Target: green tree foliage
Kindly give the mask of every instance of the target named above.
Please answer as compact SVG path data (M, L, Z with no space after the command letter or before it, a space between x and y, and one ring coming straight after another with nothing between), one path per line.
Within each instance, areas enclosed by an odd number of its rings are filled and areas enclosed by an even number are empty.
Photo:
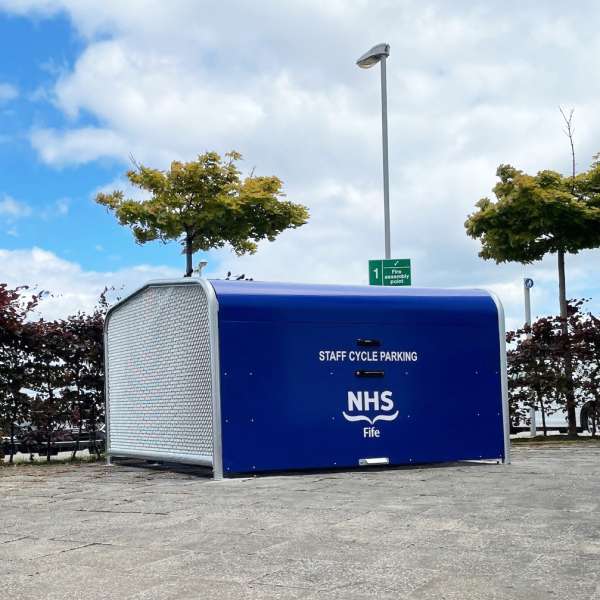
M237 152L228 152L224 159L216 152L206 152L190 163L174 161L167 172L140 165L126 174L130 182L151 195L148 199L141 201L125 198L122 191L114 191L110 194L98 193L96 201L114 212L120 224L128 226L132 229L136 242L143 244L150 241L159 240L163 242L178 241L183 247L182 253L186 256L186 276L192 276L192 255L198 251L206 251L229 244L238 255L256 252L258 241L265 239L273 241L277 235L289 228L296 228L306 223L309 217L307 207L283 200L282 181L274 176L250 176L243 178L236 164L243 157Z
M577 175L574 180L553 171L541 171L535 175L528 175L509 165L500 165L497 170L499 181L493 189L496 201L484 197L476 204L477 210L469 216L465 224L468 235L481 241L482 247L479 255L485 259L492 259L499 263L511 261L529 263L542 259L547 253L576 253L582 250L600 246L600 162L595 162L589 171Z
M600 247L600 163L597 159L586 172L566 177L554 171L545 170L531 176L509 165L499 165L497 172L499 181L493 189L495 200L486 197L476 203L477 210L468 217L465 223L467 234L481 242L480 256L485 259L492 259L499 263L513 261L523 263L530 263L543 258L546 254L557 253L558 261L560 311L566 329L567 307L564 262L565 254ZM568 401L569 428L572 435L576 435L574 391L570 389ZM567 377L572 369L568 365L569 351L567 347Z

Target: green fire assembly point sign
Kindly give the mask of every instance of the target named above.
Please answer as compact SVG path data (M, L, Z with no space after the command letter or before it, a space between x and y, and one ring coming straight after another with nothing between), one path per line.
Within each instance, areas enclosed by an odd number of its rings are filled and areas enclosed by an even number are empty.
M410 259L392 259L388 260L369 260L369 285L396 286L411 286L411 268Z

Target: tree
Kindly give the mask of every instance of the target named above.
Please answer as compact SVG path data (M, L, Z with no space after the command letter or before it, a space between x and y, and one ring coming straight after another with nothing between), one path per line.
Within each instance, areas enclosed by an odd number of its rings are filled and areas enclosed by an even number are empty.
M101 297L101 304L91 315L79 313L57 323L63 340L57 347L57 357L61 361L64 380L59 384L64 390L62 394L63 400L70 406L70 422L76 427L77 431L72 457L73 459L79 451L83 432L88 432L90 440L90 453L94 452L99 456L100 451L97 442L97 433L99 422L103 415L104 399L103 331L104 313L107 306L104 293Z
M584 300L568 301L567 336L563 331L564 319L559 316L540 317L530 325L507 333L507 341L510 346L508 352L508 377L511 414L511 423L527 421L527 413L525 409L532 405L541 411L544 434L546 436L546 417L560 409L567 408L570 390L574 387L576 400L584 402L589 399L591 393L587 387L590 373L598 373L600 384L600 367L594 363L594 347L590 335L594 317L583 313ZM566 367L567 359L573 368L569 375ZM600 357L600 347L596 356Z
M513 413L518 420L527 420L527 414L524 409L532 405L541 412L543 433L547 436L546 417L558 410L556 402L559 398L560 382L560 370L559 365L562 347L561 332L557 332L555 319L545 317L537 320L529 326L507 333L507 342L514 345L508 352L508 376L510 404Z
M29 325L31 329L33 341L31 348L31 371L28 386L34 394L32 402L32 423L35 428L38 445L44 443L46 447L46 458L49 462L56 441L60 440L63 432L71 417L68 399L64 394L66 386L65 365L61 356L61 349L64 344L64 338L61 323L40 320Z
M595 438L600 418L600 320L590 313L584 316L579 312L569 319L572 332L572 346L579 360L579 390L583 403L580 415L582 428L590 429Z
M85 395L82 380L85 369L85 349L82 338L82 334L84 330L85 317L81 314L77 314L59 322L60 331L62 338L62 342L57 348L57 357L61 362L63 367L62 372L64 379L60 384L63 389L63 399L70 407L70 421L77 429L76 443L72 455L74 459L79 448L85 421L84 414Z
M122 191L114 191L110 194L98 193L96 201L114 212L120 224L131 227L137 243L142 244L156 240L166 243L175 240L181 244L186 258L186 277L190 277L193 271L192 258L194 253L222 247L228 243L238 255L256 252L258 241L265 239L273 241L278 234L289 228L296 228L306 223L309 215L305 206L282 200L282 181L274 176L250 176L242 178L236 164L243 157L233 150L225 155L225 160L215 152L208 152L199 156L195 161L185 163L174 161L167 172L136 164L133 170L128 171L127 177L134 186L150 193L150 198L142 201L125 198Z
M508 396L510 433L515 433L520 424L527 421L526 407L531 405L532 401L531 393L527 387L520 385L519 378L521 374L521 367L515 359L511 349L507 353Z
M104 421L105 398L104 345L104 322L109 306L107 295L109 290L105 289L100 296L98 303L92 314L88 315L79 315L73 319L76 325L77 338L83 363L83 366L79 373L79 386L81 402L79 417L80 433L83 424L89 436L90 443L89 451L100 457L100 449L97 438L98 428Z
M4 283L0 283L0 435L4 430L10 438L9 451L9 460L12 464L15 451L15 441L18 426L22 424L29 419L31 409L30 398L23 390L26 386L29 374L28 363L28 358L30 347L30 331L26 323L26 318L36 307L41 295L26 295L26 287L11 289Z
M484 197L476 204L477 210L468 217L465 223L467 234L471 237L480 240L482 245L478 255L485 259L492 259L499 263L513 261L527 264L541 259L547 254L556 253L558 261L559 299L563 330L566 334L568 314L565 279L565 254L600 247L600 162L597 156L589 170L577 175L574 171L567 177L550 170L541 171L534 175L529 175L509 165L500 165L497 170L499 181L493 189L496 201ZM575 396L572 381L572 367L569 363L570 352L567 347L565 367L570 387L567 394L567 408L570 436L576 436Z

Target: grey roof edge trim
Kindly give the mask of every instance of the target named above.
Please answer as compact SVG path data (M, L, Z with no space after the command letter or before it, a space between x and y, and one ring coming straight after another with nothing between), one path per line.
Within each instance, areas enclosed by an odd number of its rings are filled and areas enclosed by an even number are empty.
M498 314L499 345L500 355L500 367L502 400L502 408L504 447L504 463L510 464L511 460L510 453L510 428L509 415L508 392L507 367L506 341L505 320L505 312L501 301L498 295L494 292L490 290L484 290L490 295L496 306Z
M213 285L207 280L203 279L198 279L204 290L207 300L208 310L210 345L210 358L212 401L212 431L213 453L212 457L213 463L213 478L219 480L223 478L223 454L221 410L220 371L219 319L218 317L219 309L218 299Z

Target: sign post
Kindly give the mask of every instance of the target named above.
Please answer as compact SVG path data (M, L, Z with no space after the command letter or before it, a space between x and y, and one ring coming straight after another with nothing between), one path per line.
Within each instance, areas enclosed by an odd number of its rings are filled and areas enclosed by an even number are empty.
M369 260L369 285L395 286L411 286L411 264L410 259L389 259L381 260Z
M534 285L533 279L529 278L525 278L523 281L524 287L525 313L525 325L531 328L531 309L530 290ZM537 432L536 427L536 411L533 399L530 408L530 437L536 437ZM531 338L531 333L527 334L527 338Z

